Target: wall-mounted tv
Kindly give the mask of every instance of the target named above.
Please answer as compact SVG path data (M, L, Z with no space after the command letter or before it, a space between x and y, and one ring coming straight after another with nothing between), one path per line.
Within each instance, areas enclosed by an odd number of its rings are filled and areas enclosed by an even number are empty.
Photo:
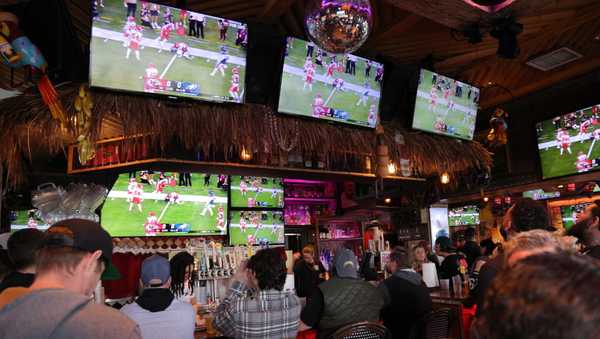
M335 55L321 50L313 43L294 38L288 38L285 53L278 109L279 112L374 128L378 121L381 90L384 68L382 64L350 54L344 55Z
M284 231L284 220L282 211L239 210L241 211L231 211L231 218L229 226L229 241L231 245L255 245L267 243L270 244L285 244Z
M435 241L437 238L442 236L449 237L449 227L448 220L449 222L448 213L448 207L443 207L438 206L434 207L430 207L429 211L431 235L432 249L435 245Z
M600 169L600 104L537 123L538 148L541 162L542 175L545 179L587 172Z
M284 191L283 180L279 178L257 177L249 176L231 176L231 208L256 208L260 209L269 208L284 208Z
M244 95L247 35L247 25L238 22L144 1L129 4L119 0L105 0L100 7L96 1L92 1L93 11L92 34L90 45L90 85L117 90L140 92L221 102L244 102Z
M472 205L468 205L466 206L456 207L448 210L448 222L449 226L457 226L474 225L478 225L480 221L480 216L479 218L480 211L478 206Z
M560 193L559 191L551 192L546 192L542 189L537 189L535 190L531 190L523 192L523 197L526 198L530 198L534 200L544 200L556 198L560 197Z
M563 226L567 231L569 229L578 222L581 214L585 212L585 209L592 203L582 203L580 204L561 206L560 209L562 218Z
M9 214L10 227L11 231L16 231L22 229L31 228L35 228L41 230L45 230L50 226L36 215L36 209L30 210L20 210L10 211Z
M419 130L468 140L472 140L474 135L480 92L478 88L428 70L422 69L420 73L412 127Z
M228 201L228 185L220 179L227 176L212 175L203 173L180 173L153 171L149 170L120 174L101 209L101 225L114 237L153 236L178 236L225 235L227 231Z

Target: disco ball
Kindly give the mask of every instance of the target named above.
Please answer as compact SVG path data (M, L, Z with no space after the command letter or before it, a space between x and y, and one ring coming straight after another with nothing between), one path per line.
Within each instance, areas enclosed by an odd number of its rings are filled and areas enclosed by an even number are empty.
M372 28L372 11L369 0L309 0L307 4L305 22L305 26L309 39L313 42L320 48L328 52L337 54L350 53L356 51L367 40Z

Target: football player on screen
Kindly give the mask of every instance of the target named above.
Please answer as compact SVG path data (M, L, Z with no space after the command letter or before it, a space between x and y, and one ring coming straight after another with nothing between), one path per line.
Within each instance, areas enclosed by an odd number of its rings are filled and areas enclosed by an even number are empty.
M239 68L237 67L233 67L232 70L231 84L229 89L229 93L232 98L237 102L241 102L240 91L240 81Z
M160 47L158 53L161 53L164 49L165 51L165 44L170 38L171 33L174 29L174 25L171 23L165 23L160 29L160 33L158 37L156 39L159 43Z
M228 67L229 56L228 54L227 47L225 46L221 46L220 51L221 55L216 64L213 70L210 74L210 76L214 76L215 75L218 70L224 78L225 74L225 71Z
M133 51L137 60L140 61L140 46L142 38L141 26L137 26L137 28L130 33L129 36L129 42L126 53L126 59L129 59L131 52Z
M375 104L372 104L370 107L368 117L368 122L369 126L373 127L376 126L377 122L377 109Z
M364 88L361 96L358 101L357 100L356 106L360 106L361 105L365 106L368 104L370 88L370 85L368 81L365 81Z

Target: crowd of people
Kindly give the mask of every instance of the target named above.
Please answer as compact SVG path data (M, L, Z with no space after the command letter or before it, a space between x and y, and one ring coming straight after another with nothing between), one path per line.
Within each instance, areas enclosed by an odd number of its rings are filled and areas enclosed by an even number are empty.
M471 338L596 338L600 330L600 313L597 308L600 297L596 290L600 283L600 263L597 255L600 248L600 201L590 205L578 223L565 234L559 234L551 228L546 209L533 200L522 199L509 209L504 218L505 241L501 245L485 240L478 244L473 230L468 230L454 242L446 237L437 238L432 252L424 242L411 249L395 247L385 265L389 278L378 282L367 281L360 273L361 266L354 252L345 248L337 249L333 260L332 275L328 280L313 246L308 245L294 265L295 289L284 289L288 271L284 255L277 249L262 249L239 267L230 281L228 292L214 313L214 327L225 336L233 338L295 338L300 331L314 330L318 338L326 338L345 325L366 321L382 323L391 333L393 338L419 338L426 325L425 319L432 310L432 299L420 273L423 263L435 263L441 279L470 274L472 304L477 304L477 316L471 329ZM108 233L96 222L72 219L53 224L45 233L35 230L21 230L13 233L3 246L3 263L12 267L0 282L0 338L193 338L197 322L198 309L194 297L195 276L193 255L182 251L170 260L157 254L146 258L141 265L140 294L136 299L119 310L93 302L92 297L103 273L111 267L112 241Z

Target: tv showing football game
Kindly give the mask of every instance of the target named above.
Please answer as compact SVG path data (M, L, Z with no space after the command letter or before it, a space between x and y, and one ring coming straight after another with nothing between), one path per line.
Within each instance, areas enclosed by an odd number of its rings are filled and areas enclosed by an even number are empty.
M382 64L350 54L342 55L331 54L320 49L313 43L294 38L287 38L278 109L279 112L345 123L372 128L377 126L384 68Z
M284 191L283 180L280 178L273 178L244 176L231 176L231 207L236 208L284 208Z
M49 227L36 213L35 208L30 210L18 210L9 212L10 227L11 231L15 231L28 228L33 228L41 230L45 230Z
M139 171L128 173L120 174L117 179L101 209L101 225L114 237L153 236L176 236L225 235L227 231L228 193L229 187L226 175L214 175L202 173L180 173L153 171Z
M422 69L420 73L412 127L419 130L469 140L473 139L476 122L480 92L478 88L428 70Z
M579 221L580 215L585 212L585 209L592 203L580 203L582 204L569 205L560 207L563 225L566 230L568 230Z
M479 207L471 205L448 209L448 220L449 226L478 225L480 220L479 217Z
M600 169L600 105L593 106L550 119L537 124L538 147L541 161L542 175L545 179L587 172Z
M248 32L245 24L221 18L143 1L124 4L123 0L92 1L93 12L92 35L90 46L90 86L112 89L222 102L244 102L244 83Z
M285 242L284 235L284 225L283 212L279 211L270 211L247 210L243 211L232 211L229 227L229 241L231 245L249 245L272 244L282 244Z

